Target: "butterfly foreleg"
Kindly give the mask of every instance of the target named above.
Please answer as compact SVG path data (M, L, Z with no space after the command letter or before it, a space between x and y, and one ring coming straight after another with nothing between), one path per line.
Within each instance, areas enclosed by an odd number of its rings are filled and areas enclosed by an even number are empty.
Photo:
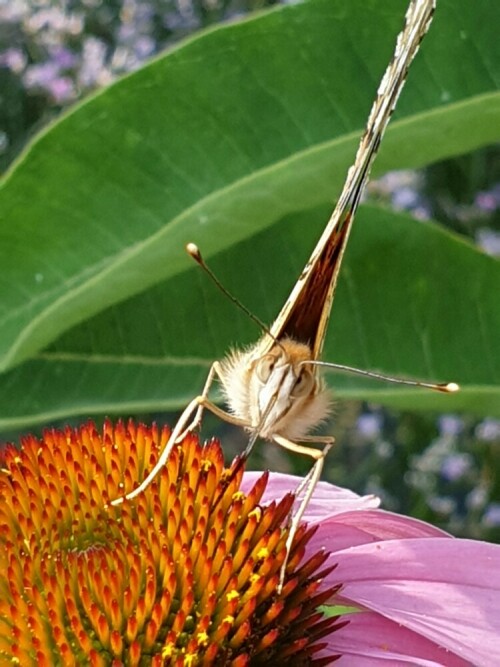
M172 449L179 438L179 434L183 432L193 413L199 407L198 397L191 401L182 413L174 428L157 461L153 468L140 485L131 492L124 496L111 501L111 505L117 505L121 503L126 499L129 500L137 496L147 488L157 475L161 469L166 463Z
M215 361L211 366L203 388L202 393L194 400L198 403L194 419L191 423L179 437L178 439L181 440L190 432L194 430L200 426L204 409L206 407L205 402L208 401L208 395L215 378L218 377L220 380L219 362Z
M203 393L193 399L184 410L178 420L166 444L153 468L140 485L131 492L122 497L116 499L111 502L112 505L117 505L121 503L126 499L131 499L137 496L145 490L155 478L161 469L166 463L174 445L182 441L184 437L198 426L201 420L204 409L208 409L218 417L227 422L243 427L248 426L247 422L223 410L213 403L208 398L208 393L213 382L215 376L220 376L218 372L218 364L216 361L212 366L204 386Z
M222 379L219 362L215 361L211 366L210 370L205 383L202 393L193 400L197 403L196 413L191 423L177 436L176 441L180 441L189 433L198 428L201 424L204 410L207 409L224 421L228 422L232 424L244 427L248 426L247 422L224 410L213 403L208 397L211 388L213 383L216 378L220 381Z
M274 435L273 439L277 444L290 451L308 456L315 459L315 463L308 474L296 489L295 493L297 497L305 490L304 495L300 503L298 510L293 515L286 544L286 556L281 568L278 592L281 592L283 584L291 548L296 534L304 513L312 497L315 488L321 476L325 458L328 452L334 444L334 439L328 436L315 438L311 436L311 442L315 442L324 445L322 449L306 447L278 435ZM302 438L307 442L310 438Z
M237 426L247 426L246 422L240 419L220 408L207 397L215 379L221 380L220 362L214 361L210 368L202 393L194 399L198 406L193 420L177 438L177 442L181 440L189 433L200 427L204 409L208 410L221 419Z

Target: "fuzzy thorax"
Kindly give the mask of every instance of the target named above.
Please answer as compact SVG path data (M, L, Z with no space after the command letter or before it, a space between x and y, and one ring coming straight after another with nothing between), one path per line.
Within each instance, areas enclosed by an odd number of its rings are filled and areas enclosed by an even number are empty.
M331 411L331 401L329 392L318 375L317 367L303 363L312 359L311 349L306 345L290 339L286 339L273 344L269 351L262 353L262 341L245 351L233 350L220 364L222 387L230 412L247 422L249 431L256 432L263 438L272 439L274 435L279 435L291 440L299 440L324 421Z

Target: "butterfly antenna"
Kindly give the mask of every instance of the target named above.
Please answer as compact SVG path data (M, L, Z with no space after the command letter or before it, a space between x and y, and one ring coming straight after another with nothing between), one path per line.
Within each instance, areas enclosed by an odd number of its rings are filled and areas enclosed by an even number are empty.
M445 393L454 393L460 390L460 386L456 382L440 383L431 383L414 380L392 377L376 372L368 371L345 365L321 361L311 360L302 362L304 364L320 366L373 378L393 383L426 388Z
M255 323L258 325L261 330L272 338L275 342L279 344L279 342L266 325L232 294L228 290L221 282L210 268L205 262L197 245L191 242L186 245L186 251L208 275L222 293L228 298Z

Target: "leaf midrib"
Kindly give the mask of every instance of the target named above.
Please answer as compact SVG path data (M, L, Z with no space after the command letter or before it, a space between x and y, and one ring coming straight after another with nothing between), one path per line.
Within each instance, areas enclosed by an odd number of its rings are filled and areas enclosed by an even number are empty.
M44 320L53 316L65 305L90 290L97 287L111 275L145 252L150 246L158 243L180 225L212 202L282 170L286 169L295 162L299 162L305 158L334 150L356 141L362 131L358 129L329 141L319 143L297 152L285 158L242 177L226 186L219 188L205 196L173 218L168 224L143 240L133 244L111 257L100 261L92 266L87 266L80 272L73 275L71 282L77 282L83 276L91 274L89 278L71 290L66 290L33 318L29 322L18 334L4 358L2 369L8 369L23 344ZM500 91L493 91L428 110L422 111L393 122L389 128L387 134L399 131L414 124L427 123L453 111L500 97ZM61 290L60 285L45 292L38 297L12 310L2 321L3 326L11 320L24 315L27 310L32 310L37 304L42 303ZM101 267L104 261L107 265L92 275L96 267ZM165 279L177 274L179 270L165 275Z

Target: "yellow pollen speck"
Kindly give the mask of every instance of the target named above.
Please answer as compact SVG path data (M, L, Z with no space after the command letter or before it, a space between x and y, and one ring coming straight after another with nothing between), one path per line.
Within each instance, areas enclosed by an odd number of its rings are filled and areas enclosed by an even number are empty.
M232 499L233 501L237 501L244 500L245 496L244 492L238 491L232 495Z
M232 625L233 624L235 619L234 616L230 615L227 616L223 618L223 622L224 622L228 623Z
M162 648L162 657L165 658L171 658L173 654L175 647L172 643L169 643Z
M0 471L4 473L10 475L11 473L8 469L4 468L1 468Z
M16 464L20 464L22 461L21 457L17 456L15 458L14 456L14 461Z
M234 590L233 590L229 592L226 597L228 601L231 601L239 597L239 595L238 591Z
M198 656L195 654L186 654L184 657L183 664L187 667L191 667L192 665L196 665L198 661Z
M208 641L208 634L205 632L200 632L201 633L198 633L197 638L198 644L201 646L205 646Z
M268 557L269 555L269 551L266 547L262 547L257 553L257 558L259 559L263 559Z
M251 584L255 584L259 582L261 580L261 576L259 574L255 573L250 576L250 580Z
M256 516L257 520L260 520L262 513L261 508L257 507L251 511L249 512L248 517Z
M205 458L202 462L202 469L204 472L208 472L213 466L213 463L210 461L206 459Z

